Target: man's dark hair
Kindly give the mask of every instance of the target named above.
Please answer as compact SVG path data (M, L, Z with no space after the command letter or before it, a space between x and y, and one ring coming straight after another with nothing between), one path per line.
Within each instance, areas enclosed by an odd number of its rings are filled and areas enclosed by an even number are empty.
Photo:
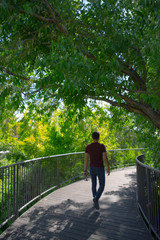
M99 132L93 132L92 134L92 138L95 139L97 139L98 140L100 135Z

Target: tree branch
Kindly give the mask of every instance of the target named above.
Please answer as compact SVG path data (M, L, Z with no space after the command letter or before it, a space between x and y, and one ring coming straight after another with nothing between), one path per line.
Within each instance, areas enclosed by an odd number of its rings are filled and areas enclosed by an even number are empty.
M90 98L96 100L101 100L106 102L112 105L112 106L121 107L131 112L142 115L143 116L153 123L159 130L160 128L160 120L159 122L160 117L160 113L154 110L150 105L137 102L127 97L128 96L122 96L122 95L118 97L122 97L120 98L124 99L125 102L123 103L117 101L111 100L108 97L86 96L86 98Z
M144 82L146 82L147 73L146 70L145 62L143 57L138 47L134 46L131 47L138 53L138 54L141 58L142 60L141 61L144 68Z
M28 13L30 14L38 19L43 21L46 22L51 22L52 24L53 20L54 19L49 18L46 18L42 16L35 13ZM20 10L20 13L29 14L23 10Z
M0 70L5 72L10 75L20 78L27 81L28 81L32 80L23 76L18 75L12 72L8 69L6 68L2 68L4 67L0 66Z
M96 61L96 57L92 54L86 52L82 53L88 58L90 58L95 62Z
M41 87L38 89L32 92L28 93L24 93L24 95L29 97L30 96L41 91L41 90L52 87L56 87L57 89L58 85L52 84L51 84Z
M52 17L53 22L54 22L57 27L63 34L67 35L68 34L68 30L62 25L60 25L56 19L56 18L51 6L47 0L44 0L45 3L48 8L50 13Z
M121 62L122 69L121 72L125 74L126 74L131 77L131 78L134 82L136 87L137 87L137 90L139 90L139 89L144 91L148 90L146 88L146 84L135 70L127 64L123 62Z
M28 13L30 14L36 18L42 21L50 23L54 23L56 26L60 31L61 32L66 35L68 34L68 32L64 26L60 25L56 19L52 17L53 18L47 18L42 16L35 13ZM20 12L25 14L29 14L23 10L22 10Z

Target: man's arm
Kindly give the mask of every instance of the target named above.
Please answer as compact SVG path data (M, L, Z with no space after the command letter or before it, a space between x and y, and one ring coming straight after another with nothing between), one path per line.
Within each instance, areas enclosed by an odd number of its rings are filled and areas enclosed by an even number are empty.
M89 154L87 153L85 153L84 167L84 172L85 176L87 176L87 172L88 162Z
M109 176L110 174L110 170L109 163L108 159L107 154L106 152L103 152L103 160L105 161L107 168L107 172Z

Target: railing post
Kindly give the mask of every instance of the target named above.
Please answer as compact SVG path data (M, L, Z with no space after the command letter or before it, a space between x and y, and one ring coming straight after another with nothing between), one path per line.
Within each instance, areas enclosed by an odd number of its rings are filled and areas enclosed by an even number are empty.
M17 165L17 186L16 199L16 217L17 219L19 215L18 210L19 194L19 176L18 178L19 172L19 165Z
M148 219L149 223L150 223L152 222L151 221L151 210L152 206L151 201L151 180L150 171L147 167L146 169L147 183L147 201L148 201L147 205ZM150 224L149 224L149 229L150 228Z
M57 186L61 185L60 184L60 170L59 172L60 166L60 160L58 156L57 159Z
M16 194L15 185L15 166L14 164L13 173L13 211L14 217L16 215L15 212L16 206L15 208L16 203L15 205L16 200L15 195L16 195L15 192Z
M40 159L39 164L39 191L40 197L41 199L42 187L42 163Z
M1 224L3 221L4 216L2 215L4 215L3 210L3 203L4 199L3 201L4 195L4 190L3 186L4 182L4 169L2 169L2 201L1 214Z
M15 164L14 167L14 178L13 193L13 207L14 217L15 219L18 218L18 214L19 216L18 212L18 165L16 166ZM16 172L16 168L17 166L17 170Z
M73 155L73 178L75 181L75 155Z

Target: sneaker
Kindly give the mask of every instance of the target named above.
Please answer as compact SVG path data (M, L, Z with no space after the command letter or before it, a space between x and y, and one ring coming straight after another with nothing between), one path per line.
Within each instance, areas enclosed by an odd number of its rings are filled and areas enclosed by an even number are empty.
M99 209L99 204L97 199L95 198L93 198L94 206L96 209Z

